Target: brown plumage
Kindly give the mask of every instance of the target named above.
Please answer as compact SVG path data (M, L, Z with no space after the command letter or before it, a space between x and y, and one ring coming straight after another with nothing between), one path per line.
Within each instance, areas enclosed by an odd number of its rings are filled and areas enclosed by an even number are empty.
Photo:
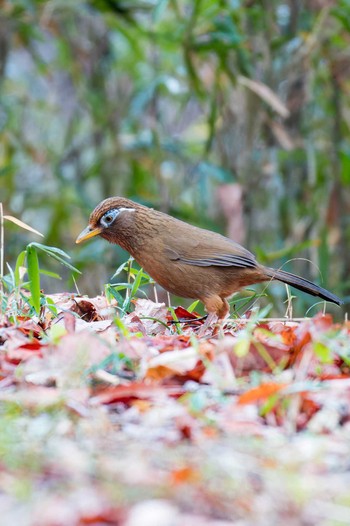
M95 208L90 217L88 227L77 237L77 243L98 235L111 242L119 245L130 253L139 264L158 284L168 291L181 297L201 300L209 313L214 313L222 320L230 310L226 299L243 287L273 279L290 285L302 291L339 305L343 302L334 294L303 278L287 272L262 266L256 260L253 254L238 244L219 234L193 226L168 215L121 197L113 197L104 200Z

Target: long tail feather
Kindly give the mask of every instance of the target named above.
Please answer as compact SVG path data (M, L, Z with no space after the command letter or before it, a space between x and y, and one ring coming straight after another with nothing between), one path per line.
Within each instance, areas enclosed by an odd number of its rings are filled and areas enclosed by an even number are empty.
M339 305L343 304L343 301L339 297L325 289L306 279L291 273L281 270L274 269L270 268L265 268L267 276L271 278L282 282L292 286L302 291L312 295L317 296L325 300Z

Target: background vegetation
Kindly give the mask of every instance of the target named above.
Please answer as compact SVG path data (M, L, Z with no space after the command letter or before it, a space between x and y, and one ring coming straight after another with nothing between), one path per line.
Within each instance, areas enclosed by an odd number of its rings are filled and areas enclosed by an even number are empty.
M0 194L6 213L15 215L45 233L45 244L57 246L71 253L74 265L85 271L79 281L81 292L92 294L99 292L125 255L99 240L76 249L74 239L85 225L91 209L104 197L120 194L136 199L199 225L225 232L257 253L261 261L277 266L296 256L309 259L291 262L287 268L313 279L343 296L349 295L350 117L350 0L261 1L241 0L156 0L150 1L6 0L1 3L0 26ZM28 240L28 234L10 226L6 233L6 259L11 265ZM286 294L281 286L271 289L282 298ZM55 289L73 287L68 281Z

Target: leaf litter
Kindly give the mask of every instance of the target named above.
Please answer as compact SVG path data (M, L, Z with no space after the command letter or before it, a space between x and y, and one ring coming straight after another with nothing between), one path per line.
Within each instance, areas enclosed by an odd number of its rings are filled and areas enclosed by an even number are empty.
M134 311L119 318L117 302L107 301L106 297L84 298L69 294L50 295L55 311L47 309L38 317L0 318L0 395L2 424L0 430L0 505L2 525L44 526L77 525L163 526L192 525L205 526L285 524L290 525L350 525L350 326L349 322L335 323L329 314L299 321L257 320L246 318L229 320L214 338L210 329L199 339L197 332L202 323L195 315L180 306L171 313L165 305L145 299L134 300Z

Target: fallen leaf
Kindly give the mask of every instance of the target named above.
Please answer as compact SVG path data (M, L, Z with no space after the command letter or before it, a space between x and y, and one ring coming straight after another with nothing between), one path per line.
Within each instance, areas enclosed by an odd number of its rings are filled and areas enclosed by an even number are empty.
M263 401L287 387L288 387L288 384L269 382L268 383L264 383L258 386L247 391L238 397L237 403L241 405L245 404L249 404L257 402L261 402Z

